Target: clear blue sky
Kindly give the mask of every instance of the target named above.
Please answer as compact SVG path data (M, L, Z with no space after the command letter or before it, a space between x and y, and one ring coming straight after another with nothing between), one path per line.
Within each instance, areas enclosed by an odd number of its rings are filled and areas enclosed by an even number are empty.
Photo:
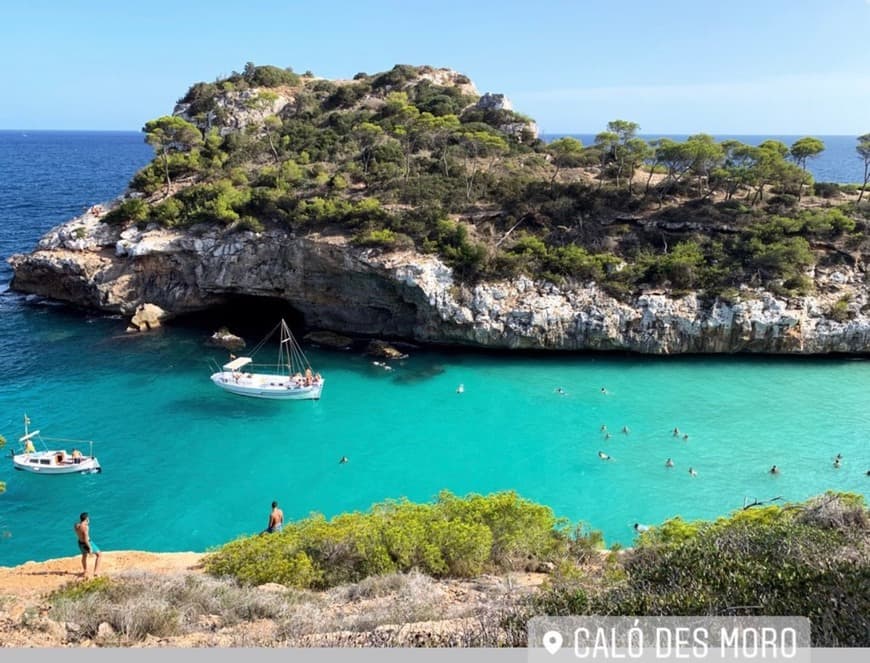
M535 118L544 132L595 133L616 117L640 123L642 133L785 134L861 134L870 132L870 0L542 0L535 2L476 0L336 0L280 1L248 0L193 2L162 0L128 3L121 0L5 0L0 11L0 55L3 63L0 129L140 129L146 120L169 113L190 84L242 70L246 61L283 66L329 78L348 78L361 71L375 73L398 63L446 66L468 74L480 91L504 92L518 110Z

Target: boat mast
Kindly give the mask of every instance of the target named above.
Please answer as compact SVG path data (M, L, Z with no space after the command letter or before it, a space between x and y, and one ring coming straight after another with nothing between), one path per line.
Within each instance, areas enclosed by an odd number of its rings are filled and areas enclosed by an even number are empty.
M286 357L286 364L290 374L301 373L306 369L311 369L311 366L298 343L284 320L282 318L281 325L281 350L284 351L284 345L287 344ZM279 356L279 363L283 363Z

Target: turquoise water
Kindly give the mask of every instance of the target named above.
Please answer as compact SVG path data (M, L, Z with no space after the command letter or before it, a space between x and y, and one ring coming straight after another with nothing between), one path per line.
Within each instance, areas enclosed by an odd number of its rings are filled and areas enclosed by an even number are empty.
M93 537L103 549L201 550L265 527L271 500L279 500L290 518L360 509L387 498L431 499L444 488L460 493L514 489L526 497L550 505L559 515L603 530L609 542L631 543L633 522L655 523L674 515L710 518L740 507L746 498L799 500L828 489L869 493L870 365L867 361L746 358L651 358L604 355L536 356L416 352L388 373L357 353L308 351L315 366L327 378L322 401L273 403L225 394L210 383L208 359L223 360L227 354L203 344L216 325L176 326L145 336L126 336L124 321L33 302L6 289L12 272L0 261L0 433L12 440L20 436L24 411L47 436L92 439L105 472L96 476L44 477L13 471L8 460L0 463L0 480L8 483L0 505L0 565L78 554L71 525L82 510L91 512ZM32 248L43 231L117 192L151 153L138 134L0 134L0 212L0 258ZM687 442L670 434L676 425L691 436ZM831 466L837 452L845 459L839 471ZM766 474L773 463L783 468L780 477ZM608 441L599 430L603 423L613 432ZM599 449L614 457L601 462ZM254 344L262 335L247 334ZM676 467L663 467L670 456Z
M266 402L223 393L209 382L208 358L223 360L227 353L204 346L205 330L174 327L142 338L124 335L124 321L101 318L84 319L56 307L30 307L19 313L30 348L0 383L1 429L8 438L21 433L20 413L27 412L45 435L94 439L103 474L52 478L1 469L0 478L8 483L0 518L11 535L0 544L3 564L76 553L70 527L78 511L91 511L95 539L103 549L201 550L265 526L270 500L279 500L290 518L360 509L387 498L430 499L444 488L460 493L514 489L526 497L549 505L560 515L603 530L608 542L631 543L633 522L655 523L678 513L688 518L714 517L741 506L745 498L801 499L828 489L867 492L870 362L845 360L653 359L626 357L519 357L418 353L386 372L358 354L311 350L310 357L327 382L319 402ZM675 425L690 435L688 442L671 435ZM830 462L838 452L846 459L839 470ZM783 469L779 477L766 473L774 462ZM613 432L608 441L599 430L603 423ZM599 449L614 460L600 461ZM668 456L676 467L664 468Z

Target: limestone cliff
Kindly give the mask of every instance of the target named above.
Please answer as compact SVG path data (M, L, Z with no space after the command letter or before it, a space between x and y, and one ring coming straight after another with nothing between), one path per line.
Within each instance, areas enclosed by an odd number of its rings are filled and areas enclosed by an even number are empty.
M307 326L358 335L387 336L431 343L510 349L574 350L623 350L654 354L747 352L808 354L829 353L865 353L870 347L870 318L866 313L868 298L862 275L856 268L843 267L814 274L819 295L785 300L762 290L742 289L735 301L704 301L694 294L677 298L664 292L648 292L626 302L611 297L591 282L560 285L524 278L466 286L454 280L452 270L432 254L357 248L341 236L301 235L274 229L261 233L228 231L200 225L178 232L153 225L142 231L132 228L121 231L86 215L48 232L32 254L13 256L9 261L15 272L13 288L107 312L131 314L141 303L154 303L174 315L206 309L237 295L283 299L304 315ZM848 300L848 307L835 320L828 315L835 303Z

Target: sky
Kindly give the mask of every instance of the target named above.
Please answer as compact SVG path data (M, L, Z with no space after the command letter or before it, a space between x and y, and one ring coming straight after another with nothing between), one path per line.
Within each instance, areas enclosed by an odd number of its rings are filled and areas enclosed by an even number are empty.
M350 78L358 72L377 73L398 64L445 66L470 76L480 92L505 93L516 110L534 118L543 133L596 133L614 119L637 121L643 134L714 134L857 135L870 132L870 0L511 0L283 0L213 0L125 2L100 0L4 0L0 9L0 84L5 101L0 106L0 129L139 130L146 121L169 113L190 85L241 71L246 62L275 65L328 78Z

